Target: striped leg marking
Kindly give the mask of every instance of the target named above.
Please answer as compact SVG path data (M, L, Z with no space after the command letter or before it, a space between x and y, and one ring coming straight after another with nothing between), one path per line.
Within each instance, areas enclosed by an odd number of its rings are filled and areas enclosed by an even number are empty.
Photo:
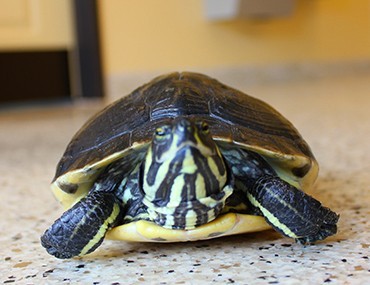
M41 238L41 244L45 247L49 254L62 259L71 258L75 256L84 255L92 252L101 244L107 231L114 226L120 217L121 207L117 199L113 194L106 192L100 192L92 192L68 210L58 219L54 223L50 228L46 230L44 234Z
M329 236L334 235L337 231L337 223L339 216L328 208L324 207L320 202L298 189L277 177L269 176L264 176L256 181L254 185L247 195L250 202L262 212L265 218L275 230L286 236L293 238L300 243L309 243L324 239Z

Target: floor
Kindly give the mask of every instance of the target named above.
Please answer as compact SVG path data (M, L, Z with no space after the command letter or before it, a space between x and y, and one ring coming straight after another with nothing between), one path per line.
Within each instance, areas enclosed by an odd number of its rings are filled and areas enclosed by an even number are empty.
M310 80L265 86L236 86L251 95L260 97L271 104L293 122L311 146L320 164L320 175L312 195L341 215L338 234L312 246L300 246L272 231L190 243L164 244L125 243L106 240L96 252L83 258L68 260L59 260L51 256L40 246L39 237L48 226L61 214L62 210L49 190L49 184L54 174L55 166L70 138L90 115L102 106L98 103L78 103L72 106L57 106L8 109L0 111L0 185L1 189L0 210L0 282L4 284L14 283L20 284L185 284L215 283L228 284L370 284L370 153L369 149L370 133L370 75L357 77L352 77Z

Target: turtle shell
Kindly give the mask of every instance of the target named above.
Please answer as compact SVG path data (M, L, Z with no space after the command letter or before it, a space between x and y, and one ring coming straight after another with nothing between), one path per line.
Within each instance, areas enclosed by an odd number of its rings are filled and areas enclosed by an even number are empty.
M68 208L82 197L86 195L96 177L109 163L123 157L127 157L127 168L134 167L143 159L145 151L151 141L155 128L180 116L198 118L204 120L209 124L212 135L221 147L226 144L230 147L243 148L260 153L274 168L280 177L297 187L306 191L316 178L318 170L316 161L308 145L290 122L268 104L225 85L216 80L201 74L186 72L174 73L158 77L110 105L91 118L76 134L72 139L58 165L52 185L54 193L64 206Z

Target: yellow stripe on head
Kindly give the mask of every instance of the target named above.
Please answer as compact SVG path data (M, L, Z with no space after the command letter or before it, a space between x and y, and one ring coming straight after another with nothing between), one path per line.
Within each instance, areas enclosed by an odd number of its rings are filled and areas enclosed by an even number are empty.
M148 208L148 212L151 219L162 226L170 228L191 228L210 221L216 217L224 206L227 197L232 192L224 189L227 181L226 167L221 154L209 131L207 124L201 121L194 121L190 119L180 118L175 120L170 124L157 129L144 163L143 188L144 195L143 202Z

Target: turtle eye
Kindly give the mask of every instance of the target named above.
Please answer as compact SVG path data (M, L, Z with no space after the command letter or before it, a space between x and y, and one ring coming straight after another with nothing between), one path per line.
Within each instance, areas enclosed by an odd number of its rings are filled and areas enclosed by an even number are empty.
M166 126L162 126L164 127L158 127L155 131L155 135L156 139L160 140L164 139L168 136L169 130L170 129Z
M203 133L208 133L209 131L209 125L207 123L203 122L202 121L200 128Z
M155 130L155 135L158 137L163 137L165 134L166 133L164 129L160 127Z

